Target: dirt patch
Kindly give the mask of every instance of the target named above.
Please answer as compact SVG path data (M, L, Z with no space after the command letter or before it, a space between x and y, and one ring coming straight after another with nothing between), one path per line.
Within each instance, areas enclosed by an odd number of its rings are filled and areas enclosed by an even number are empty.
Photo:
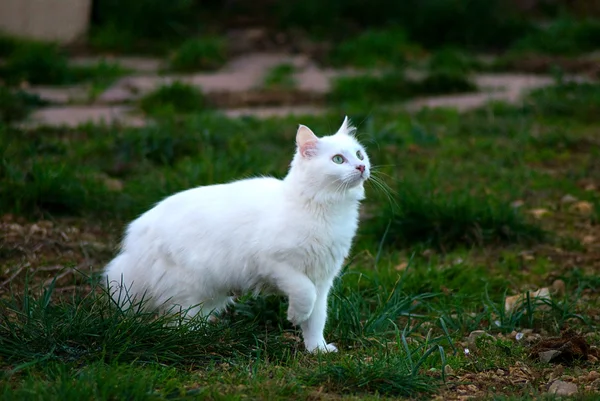
M595 79L600 78L600 56L596 55L580 58L573 58L561 56L556 56L536 54L528 54L507 62L505 67L512 70L537 74L547 74L551 72L553 68L558 68L567 73L583 75Z
M27 277L31 286L48 285L55 279L58 292L74 289L76 283L81 281L84 277L81 273L88 275L99 270L114 252L114 245L117 237L115 229L98 224L74 219L46 220L31 222L9 215L4 215L0 219L0 294L8 292L10 288L14 290L22 287Z

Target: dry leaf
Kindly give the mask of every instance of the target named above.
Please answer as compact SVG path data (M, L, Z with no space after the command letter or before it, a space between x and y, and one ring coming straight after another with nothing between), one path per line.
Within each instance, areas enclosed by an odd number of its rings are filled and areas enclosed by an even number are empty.
M582 214L589 214L593 211L594 207L592 203L585 201L579 201L581 202L574 203L570 208L571 211L575 211Z
M526 261L534 260L535 258L532 251L523 251L519 254L523 260Z
M533 209L529 210L529 214L530 212L534 217L539 219L545 215L550 213L549 210L542 208L536 208L538 209Z
M418 153L422 150L421 149L418 145L414 144L409 144L407 148L410 153Z
M408 266L408 262L405 261L395 266L395 270L398 271L404 271Z

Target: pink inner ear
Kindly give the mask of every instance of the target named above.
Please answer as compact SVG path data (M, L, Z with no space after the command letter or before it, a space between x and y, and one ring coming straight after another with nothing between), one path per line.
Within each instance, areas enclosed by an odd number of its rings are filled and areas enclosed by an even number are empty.
M315 141L309 141L300 146L300 153L303 157L308 158L309 158L316 155L317 147L317 142Z

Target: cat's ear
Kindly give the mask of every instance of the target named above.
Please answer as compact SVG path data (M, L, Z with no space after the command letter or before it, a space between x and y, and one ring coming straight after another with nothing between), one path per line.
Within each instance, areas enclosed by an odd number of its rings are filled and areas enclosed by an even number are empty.
M296 137L296 141L298 148L299 153L306 158L310 158L316 154L318 138L309 128L303 125L299 125Z
M344 120L339 130L338 131L339 134L346 135L352 135L356 129L351 123L348 117L346 116L345 116Z

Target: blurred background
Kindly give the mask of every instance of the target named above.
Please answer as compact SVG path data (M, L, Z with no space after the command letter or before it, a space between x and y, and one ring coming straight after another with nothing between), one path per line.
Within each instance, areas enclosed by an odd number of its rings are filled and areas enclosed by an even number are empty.
M573 73L594 78L599 71L597 48L600 41L600 2L596 0L498 0L318 1L246 1L146 0L123 2L116 0L4 0L0 6L0 75L5 87L29 86L29 93L40 97L38 104L97 106L76 110L45 110L34 114L32 119L43 123L71 125L88 121L126 121L139 125L143 116L123 115L123 108L105 106L131 103L165 83L183 82L205 92L207 104L227 110L228 115L285 115L291 113L318 113L314 106L336 105L369 111L374 102L399 102L432 95L481 92L498 86L507 90L485 97L513 101L523 90L543 86L543 79L518 77L475 77L473 73L519 72L557 76ZM485 98L472 98L431 100L423 99L406 107L453 105L469 109ZM141 106L146 115L152 105Z
M343 396L445 399L528 399L551 390L559 378L591 401L599 398L600 296L600 0L222 0L0 0L0 393L7 399L89 399L92 393L111 399L185 398L234 399L243 391L252 399L337 399ZM317 360L303 354L298 332L285 320L286 304L277 298L244 298L203 334L168 329L152 316L122 319L97 296L100 270L116 254L125 224L165 197L183 189L261 175L284 176L291 160L298 123L308 125L319 136L336 132L346 114L351 118L373 164L353 253L332 291L327 335L343 352ZM550 369L537 353L548 349L576 367ZM583 337L554 338L569 326Z

